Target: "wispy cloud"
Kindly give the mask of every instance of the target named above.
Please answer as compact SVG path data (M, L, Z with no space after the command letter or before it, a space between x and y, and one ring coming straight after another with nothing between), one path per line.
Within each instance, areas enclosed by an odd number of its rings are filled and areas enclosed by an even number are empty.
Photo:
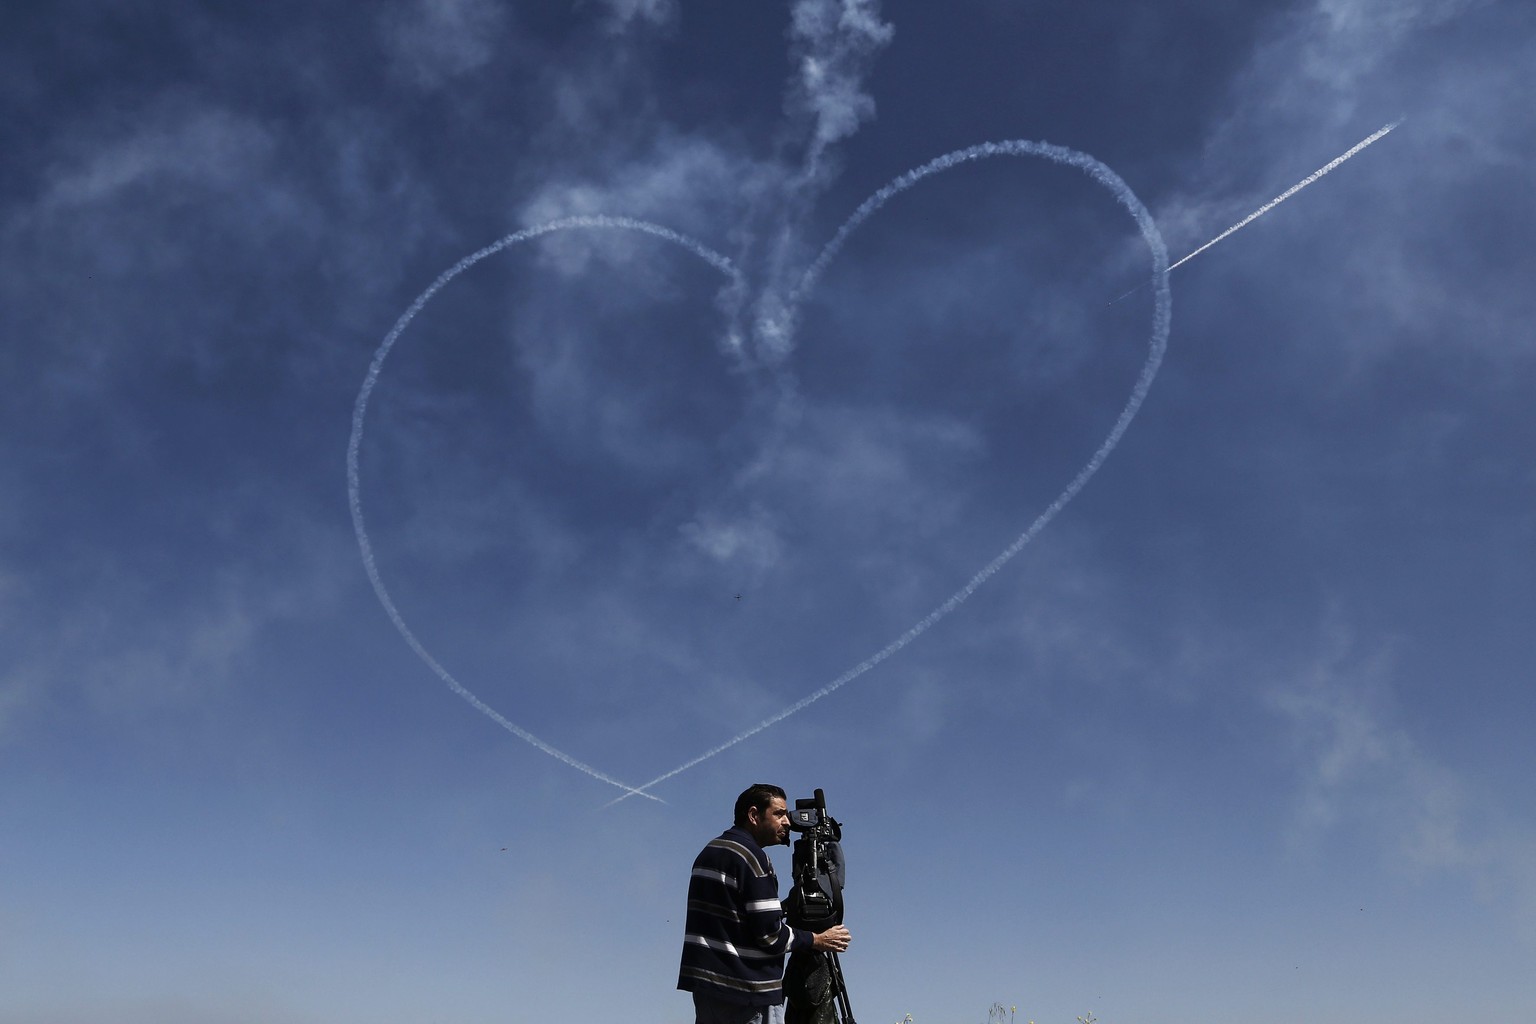
M92 147L78 162L60 166L38 204L42 212L120 201L125 190L136 188L229 188L244 185L254 170L259 170L273 156L274 140L264 128L248 118L220 109L173 101L151 107L134 120L129 130Z
M1204 149L1179 192L1154 204L1175 253L1189 250L1328 156L1384 122L1405 118L1402 126L1310 190L1224 246L1220 260L1184 269L1206 281L1227 274L1250 280L1255 268L1283 258L1292 271L1255 283L1289 319L1287 351L1339 362L1333 382L1352 386L1370 380L1368 371L1410 349L1430 358L1460 359L1469 352L1499 368L1530 355L1532 334L1520 326L1536 314L1536 301L1515 269L1518 246L1499 225L1522 222L1536 211L1517 182L1536 137L1529 119L1512 117L1501 99L1536 89L1536 39L1514 32L1497 41L1496 52L1467 50L1458 29L1488 7L1482 0L1322 0L1274 24L1230 88L1230 112L1207 135ZM1348 318L1347 340L1320 352L1308 342L1324 334L1314 320ZM1510 204L1497 220L1485 219L1480 206L1462 199L1472 188ZM1320 305L1302 296L1337 295L1342 301ZM1368 310L1374 324L1356 323ZM1331 228L1348 222L1347 234Z
M497 57L496 41L505 29L508 21L507 7L493 0L406 0L385 7L378 18L381 39L396 73L424 88L436 88L484 67Z
M1311 78L1330 87L1341 99L1357 88L1361 79L1389 57L1410 35L1434 29L1490 0L1318 0L1309 14L1293 21L1302 59L1298 66Z
M1329 629L1327 646L1312 664L1269 694L1269 705L1291 726L1300 784L1291 838L1300 850L1326 846L1341 829L1363 827L1380 843L1385 862L1410 876L1451 875L1469 882L1484 900L1514 908L1521 925L1536 935L1536 875L1531 854L1536 850L1536 822L1522 818L1515 809L1490 806L1474 781L1430 755L1404 722L1393 693L1401 661L1389 645L1365 650L1336 617Z
M159 597L135 592L132 587L106 586L90 594L77 594L78 606L68 615L41 622L34 615L7 619L4 642L11 653L6 671L0 675L0 708L8 709L9 722L0 717L0 728L39 714L72 713L80 708L129 730L168 712L216 699L233 683L252 651L258 626L243 598L233 591L179 608ZM124 610L148 607L152 600L154 612L146 616Z
M330 613L354 576L351 558L328 525L307 521L290 509L264 528L245 530L239 544L221 548L222 556L198 565L190 550L209 541L206 534L185 534L188 563L171 572L147 572L137 552L99 551L89 565L69 565L64 558L45 561L41 572L8 572L9 585L0 590L0 642L10 654L0 672L0 743L22 722L80 712L119 725L127 735L144 726L157 733L155 722L195 709L218 705L233 691L249 685L267 654L271 629ZM42 607L68 609L55 615L38 611Z
M12 209L0 227L0 256L12 269L0 284L0 323L7 323L6 336L30 341L7 355L50 363L49 382L69 390L90 391L115 380L126 362L183 358L207 369L222 360L224 349L211 335L209 322L141 336L131 314L158 321L197 315L199 303L156 307L136 284L194 272L188 250L211 225L188 222L187 209L217 208L226 224L246 223L253 229L243 244L257 248L275 219L297 219L294 195L281 187L251 188L266 175L276 150L275 139L260 124L237 114L176 97L148 104L124 125L100 124L67 132L54 157L48 183L32 202Z
M729 565L749 579L755 579L778 562L782 555L784 542L771 514L759 504L748 509L744 515L729 517L708 509L681 527L681 533L689 543L717 562Z
M676 18L678 9L677 0L596 0L609 10L609 31L623 31L636 22L654 25L667 25Z
M717 247L724 247L739 230L736 222L746 205L758 201L770 188L776 169L719 141L699 135L684 135L657 123L654 136L627 159L602 170L601 177L558 175L543 183L521 204L520 220L531 226L574 215L620 215L655 221ZM592 245L618 252L633 244L651 245L651 241L611 235L572 235L553 240L559 244L550 249L563 257L553 268L569 275L584 273Z
M730 252L742 268L746 287L723 291L720 303L726 314L725 347L742 359L781 366L793 345L793 310L786 309L785 299L813 251L803 235L809 210L836 173L833 148L875 115L874 101L863 85L874 61L893 36L892 26L881 20L877 0L799 0L791 9L787 32L792 70L782 103L789 120L779 133L780 147L772 156L757 156L758 147L723 132L683 131L645 97L644 69L635 67L630 51L620 46L601 62L550 81L550 94L565 135L582 137L577 150L602 152L604 160L585 160L582 171L554 157L519 214L526 225L538 224L563 215L586 213L648 218ZM616 21L668 21L669 4L616 2L611 10ZM622 120L608 116L617 101L630 111Z

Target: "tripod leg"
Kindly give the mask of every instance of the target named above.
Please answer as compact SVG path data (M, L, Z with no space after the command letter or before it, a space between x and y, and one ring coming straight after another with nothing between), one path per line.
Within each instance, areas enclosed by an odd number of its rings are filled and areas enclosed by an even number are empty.
M829 952L825 954L827 960L832 992L841 1022L841 1024L855 1024L837 952Z

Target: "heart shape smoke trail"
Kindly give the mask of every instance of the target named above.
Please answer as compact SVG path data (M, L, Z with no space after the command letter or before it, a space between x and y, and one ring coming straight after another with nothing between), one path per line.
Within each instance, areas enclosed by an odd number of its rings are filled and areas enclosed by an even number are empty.
M391 597L378 571L362 510L359 457L368 402L388 355L410 322L446 284L473 265L506 248L554 232L572 230L627 230L649 234L683 247L742 285L742 275L730 259L664 226L630 218L598 216L569 217L515 232L464 258L442 273L403 313L377 349L355 403L347 457L349 504L363 564L379 601L404 640L438 678L473 707L522 740L579 771L625 791L618 801L635 795L657 800L651 789L798 712L860 676L908 645L964 602L1052 521L1097 471L1120 440L1144 400L1164 356L1171 326L1171 299L1166 246L1149 212L1128 185L1106 165L1085 153L1042 142L1016 140L978 145L946 154L905 173L870 196L847 219L802 276L786 302L789 331L801 305L852 233L892 198L926 178L968 162L998 156L1032 156L1079 169L1108 190L1132 215L1152 256L1153 311L1148 354L1124 408L1095 452L1052 502L1014 541L972 576L967 584L893 641L815 691L703 753L638 786L632 786L569 755L503 716L462 685L427 649L408 626Z

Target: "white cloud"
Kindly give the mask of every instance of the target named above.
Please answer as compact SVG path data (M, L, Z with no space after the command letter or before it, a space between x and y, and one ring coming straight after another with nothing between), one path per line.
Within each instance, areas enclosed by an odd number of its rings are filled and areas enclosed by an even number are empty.
M880 517L907 522L947 522L955 506L946 489L945 471L979 458L985 452L986 440L973 426L959 419L887 408L864 408L825 406L807 406L803 430L787 443L781 457L781 483L792 493L808 496L834 515L846 513L851 506L877 510Z
M497 56L496 39L506 28L507 17L505 7L496 0L415 0L385 10L380 21L380 31L394 71L426 89L439 87L489 64Z
M1512 818L1504 809L1490 807L1475 785L1427 753L1402 721L1391 692L1400 667L1390 645L1362 654L1348 631L1336 622L1330 628L1325 649L1291 681L1272 690L1268 703L1292 728L1301 785L1290 839L1301 849L1317 848L1344 827L1360 828L1381 843L1387 863L1408 877L1421 878L1442 872L1467 880L1485 901L1514 906L1523 927L1536 929L1536 865L1536 833L1531 822Z
M308 222L308 200L274 176L279 142L265 126L237 113L171 96L149 101L111 124L80 122L62 129L46 187L32 202L15 208L0 226L0 259L9 271L0 282L0 306L29 332L25 356L48 368L46 383L73 392L101 389L125 366L165 357L188 360L204 373L222 364L228 355L229 306L207 296L207 284L227 264L208 258L207 253L229 254L228 265L255 258L284 228ZM181 288L176 302L146 295L165 287Z
M232 556L206 565L193 556L166 579L150 578L128 558L100 552L84 572L53 563L47 575L4 574L12 583L0 589L0 644L10 655L0 667L0 743L24 721L38 715L84 710L125 727L151 726L161 717L221 701L227 692L247 684L269 631L276 624L305 620L331 608L357 577L355 552L339 544L331 526L286 516L280 532L242 536L240 550L251 552L247 559ZM63 614L46 614L39 609L68 606Z
M658 127L658 135L637 158L616 164L605 179L554 180L535 192L522 207L521 220L529 226L572 215L609 215L651 220L685 235L698 235L701 242L716 250L726 248L741 210L764 194L773 174L772 169L715 142L694 136L680 136ZM565 236L559 269L569 273L583 272L590 243L578 244L585 235ZM603 244L612 244L615 236L603 235Z
M753 578L774 566L782 556L783 543L771 517L762 507L754 507L743 515L731 516L709 509L681 527L682 535L690 544L716 562L745 569Z
M129 587L112 588L86 600L70 614L45 623L26 620L6 630L5 643L14 658L0 680L0 708L8 708L12 721L48 702L68 706L74 697L82 697L94 713L122 722L207 700L231 684L249 655L258 627L245 598L231 589L188 608L163 605L148 613L152 598Z
M880 19L876 0L801 0L792 7L789 35L793 68L783 104L792 121L783 136L804 148L800 167L751 155L750 144L680 133L667 123L644 84L647 69L636 62L630 49L618 45L598 58L550 70L546 83L553 123L562 139L581 139L579 149L604 155L581 174L551 173L519 213L525 225L574 214L605 214L643 218L693 237L736 260L748 278L746 287L722 295L718 303L728 318L721 346L737 354L745 351L747 309L756 328L757 355L774 365L780 365L792 348L792 320L783 313L782 300L807 255L799 232L812 202L833 173L826 151L874 115L874 102L862 86L875 57L889 43L894 30ZM611 0L608 5L617 25L639 20L665 22L673 5L630 0ZM551 240L566 273L584 272L592 241L573 235ZM602 238L601 244L624 246L625 239Z
M1496 38L1474 24L1489 5L1483 0L1318 0L1301 14L1278 21L1232 84L1231 113L1208 135L1199 169L1182 192L1155 204L1175 258L1195 248L1388 121L1405 120L1394 132L1190 266L1223 263L1234 272L1254 272L1282 261L1287 271L1262 282L1266 293L1293 290L1298 298L1287 306L1296 352L1343 363L1335 378L1351 385L1383 358L1413 347L1433 357L1470 351L1498 366L1530 358L1533 335L1525 328L1536 308L1517 257L1536 212L1523 181L1536 138L1529 118L1516 116L1517 98L1536 88L1536 42L1526 33L1506 32ZM1316 331L1317 318L1331 316L1349 328L1332 334Z
M245 184L254 169L262 167L272 156L275 141L263 127L247 118L223 110L168 102L146 110L131 133L105 142L73 164L61 167L39 203L42 211L118 202L123 192L135 186L229 188Z
M1489 0L1318 0L1313 15L1300 21L1302 68L1310 76L1335 88L1341 95L1355 88L1360 78L1369 72L1410 34L1434 28L1483 4Z
M107 116L62 117L43 147L38 190L0 211L0 334L15 336L19 344L0 348L0 369L28 375L37 384L12 405L32 405L41 418L95 416L114 421L107 445L124 450L145 419L169 413L166 405L129 414L102 400L127 377L175 366L205 384L242 359L312 373L319 365L352 359L344 345L314 345L310 330L324 316L347 328L379 329L380 302L398 302L398 278L416 239L444 229L433 213L434 195L414 180L408 155L389 150L377 120L340 107L301 127L172 91L141 97L124 96ZM306 294L327 292L322 310L306 306Z

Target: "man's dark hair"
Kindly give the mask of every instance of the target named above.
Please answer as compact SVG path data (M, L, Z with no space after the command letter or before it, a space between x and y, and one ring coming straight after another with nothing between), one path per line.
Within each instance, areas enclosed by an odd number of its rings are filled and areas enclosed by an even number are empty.
M735 802L734 813L734 825L743 826L748 823L748 811L755 807L760 813L766 811L774 797L787 800L786 792L781 788L770 784L759 783L751 786L740 794Z

